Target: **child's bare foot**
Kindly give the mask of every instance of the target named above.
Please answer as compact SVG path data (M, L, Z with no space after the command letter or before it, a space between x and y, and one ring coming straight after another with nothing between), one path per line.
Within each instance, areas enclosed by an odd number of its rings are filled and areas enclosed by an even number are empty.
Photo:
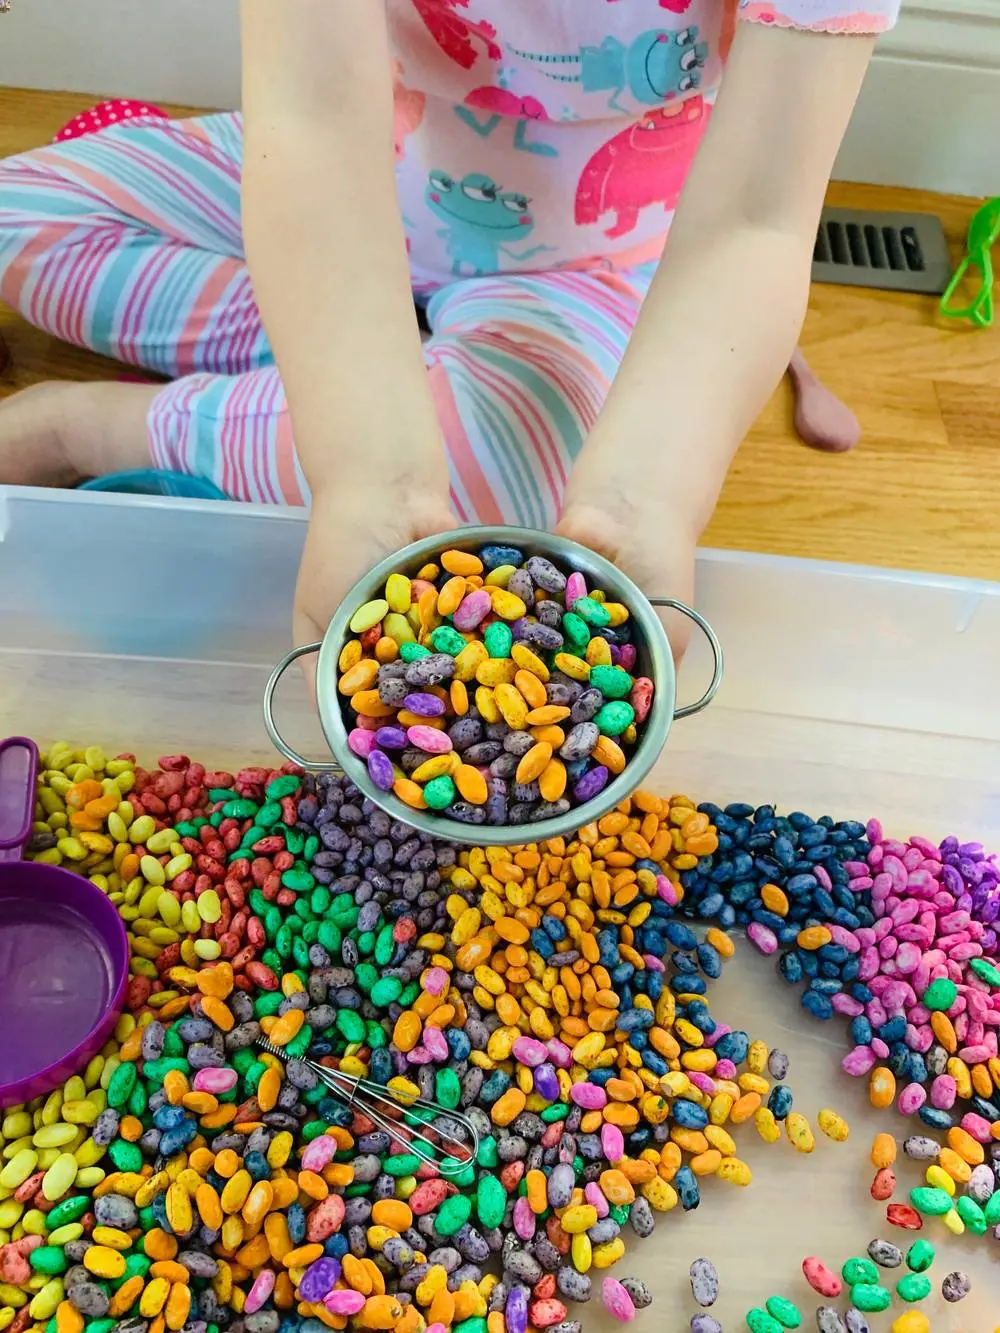
M105 383L48 382L26 389L0 403L0 484L70 487L92 476L149 465L146 418L159 385Z

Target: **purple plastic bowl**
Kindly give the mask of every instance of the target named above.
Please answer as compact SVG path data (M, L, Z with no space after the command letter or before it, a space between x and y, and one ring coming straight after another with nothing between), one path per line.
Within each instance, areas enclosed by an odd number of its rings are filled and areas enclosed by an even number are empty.
M128 972L128 944L124 925L111 901L86 878L55 867L23 861L20 856L31 832L38 758L37 746L25 737L12 737L0 742L0 1034L0 1108L25 1102L49 1092L81 1069L107 1042L122 1008Z

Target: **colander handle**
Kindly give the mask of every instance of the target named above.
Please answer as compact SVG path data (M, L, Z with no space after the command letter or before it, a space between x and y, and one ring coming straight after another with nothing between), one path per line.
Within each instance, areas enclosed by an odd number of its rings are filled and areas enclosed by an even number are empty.
M322 646L320 641L294 648L279 661L273 670L265 686L263 698L263 715L265 728L272 743L279 752L293 763L309 771L343 773L340 763L329 760L311 760L301 756L285 742L274 719L273 700L278 683L290 665L302 657L318 652Z
M23 849L31 835L35 801L35 787L38 764L38 749L34 742L25 737L13 736L0 741L0 862L21 860Z
M679 612L691 619L704 633L709 642L713 656L713 673L712 678L704 694L695 702L676 709L673 716L678 719L693 715L701 711L711 702L718 690L724 674L724 653L718 638L711 626L701 614L687 605L673 599L653 597L649 599L652 605L659 607L666 607Z

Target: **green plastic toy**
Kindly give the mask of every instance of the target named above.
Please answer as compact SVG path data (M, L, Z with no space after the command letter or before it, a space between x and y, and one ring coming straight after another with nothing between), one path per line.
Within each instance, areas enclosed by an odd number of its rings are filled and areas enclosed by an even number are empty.
M970 320L976 327L985 328L991 326L994 316L993 288L994 278L991 250L1000 238L1000 196L987 201L971 218L967 236L967 253L952 278L940 301L940 313L949 318ZM978 292L969 304L962 306L952 306L952 300L969 271L978 272L980 284Z

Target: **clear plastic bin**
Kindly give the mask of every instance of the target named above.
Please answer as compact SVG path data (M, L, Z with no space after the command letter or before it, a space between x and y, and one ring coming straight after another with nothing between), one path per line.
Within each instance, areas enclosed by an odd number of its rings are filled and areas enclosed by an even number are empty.
M650 786L706 799L763 801L841 817L878 815L896 835L955 833L1000 847L1000 585L722 551L700 553L696 605L712 620L727 654L727 675L716 702L702 715L676 724ZM306 525L301 511L268 507L0 488L0 731L134 749L144 762L178 749L220 766L269 755L259 700L269 669L289 645L291 596ZM914 1123L872 1112L859 1085L838 1070L846 1045L842 1022L818 1023L800 1009L796 992L774 979L772 964L744 946L711 995L713 1011L788 1051L798 1106L809 1113L831 1104L851 1119L852 1136L843 1146L820 1139L812 1158L799 1157L785 1142L767 1149L745 1125L737 1142L757 1174L748 1191L711 1182L697 1214L665 1216L650 1242L629 1239L629 1256L613 1271L644 1277L660 1298L644 1326L679 1332L694 1312L685 1273L694 1256L710 1254L721 1271L724 1292L713 1312L732 1333L748 1308L779 1292L798 1301L811 1328L818 1299L805 1285L798 1265L810 1253L836 1267L878 1235L907 1244L868 1196L870 1141L877 1128L919 1133ZM967 1237L957 1241L931 1220L923 1232L939 1246L934 1295L923 1305L935 1333L992 1333L1000 1324L1000 1241ZM279 716L290 740L308 754L327 754L301 685L292 672L279 697ZM967 1270L976 1283L972 1297L950 1308L936 1294L942 1276L953 1267ZM698 694L711 666L696 641L681 673L680 699ZM583 1310L585 1329L604 1330L613 1323L594 1303ZM901 1163L899 1200L918 1179L912 1164ZM889 1330L889 1314L872 1317L873 1330Z

